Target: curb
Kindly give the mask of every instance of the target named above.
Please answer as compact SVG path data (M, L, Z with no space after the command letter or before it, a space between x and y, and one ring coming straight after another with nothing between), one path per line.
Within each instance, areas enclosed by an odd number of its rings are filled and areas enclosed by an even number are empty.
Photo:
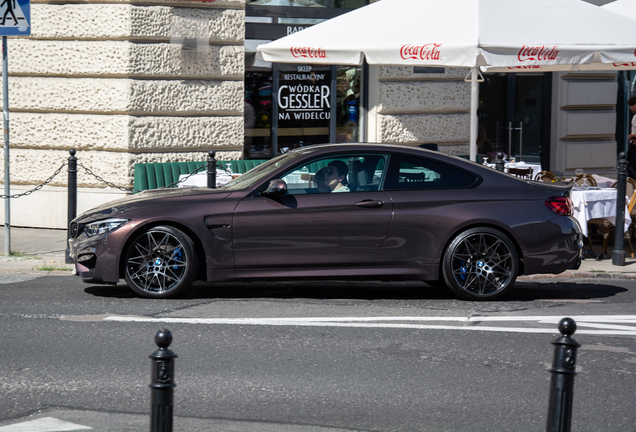
M606 272L583 272L567 271L559 274L540 274L525 276L519 276L517 280L551 279L586 279L590 278L609 279L636 279L636 273Z

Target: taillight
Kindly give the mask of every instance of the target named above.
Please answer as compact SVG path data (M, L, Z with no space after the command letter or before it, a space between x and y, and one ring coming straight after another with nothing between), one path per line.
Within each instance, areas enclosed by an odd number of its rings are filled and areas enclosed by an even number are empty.
M556 214L564 216L571 216L573 213L573 207L572 202L569 197L557 196L553 196L545 200L545 205Z

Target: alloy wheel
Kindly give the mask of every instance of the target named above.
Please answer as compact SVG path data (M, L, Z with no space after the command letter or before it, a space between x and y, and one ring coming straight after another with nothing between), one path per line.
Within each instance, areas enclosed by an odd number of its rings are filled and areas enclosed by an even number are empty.
M175 294L191 284L194 272L192 268L196 266L193 250L192 243L188 237L180 231L170 227L157 227L137 237L129 247L126 259L126 281L133 290L146 297L167 297Z
M497 230L485 229L470 230L456 237L448 249L444 264L445 277L450 287L461 297L472 299L491 299L501 296L515 281L518 269L518 259L516 250L508 238Z

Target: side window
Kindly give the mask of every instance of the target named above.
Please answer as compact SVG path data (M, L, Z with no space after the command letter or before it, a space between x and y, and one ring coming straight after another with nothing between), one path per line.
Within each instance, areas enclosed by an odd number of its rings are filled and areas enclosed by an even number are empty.
M478 179L472 174L447 164L424 158L404 155L392 155L384 189L389 190L418 189L438 189L467 188L473 185Z
M384 169L386 165L387 155L381 154L349 154L336 157L330 157L313 160L297 167L285 174L280 178L286 182L289 194L295 195L302 194L370 191L378 190L384 174Z

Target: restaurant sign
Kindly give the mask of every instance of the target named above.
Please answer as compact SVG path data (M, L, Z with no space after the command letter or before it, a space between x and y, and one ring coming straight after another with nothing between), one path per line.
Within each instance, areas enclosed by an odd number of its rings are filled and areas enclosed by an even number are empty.
M313 126L328 126L330 117L330 99L331 91L330 87L331 75L329 70L316 70L310 65L296 66L294 71L281 71L280 76L278 95L278 105L279 111L278 118L280 127L299 127L294 123L311 121Z

